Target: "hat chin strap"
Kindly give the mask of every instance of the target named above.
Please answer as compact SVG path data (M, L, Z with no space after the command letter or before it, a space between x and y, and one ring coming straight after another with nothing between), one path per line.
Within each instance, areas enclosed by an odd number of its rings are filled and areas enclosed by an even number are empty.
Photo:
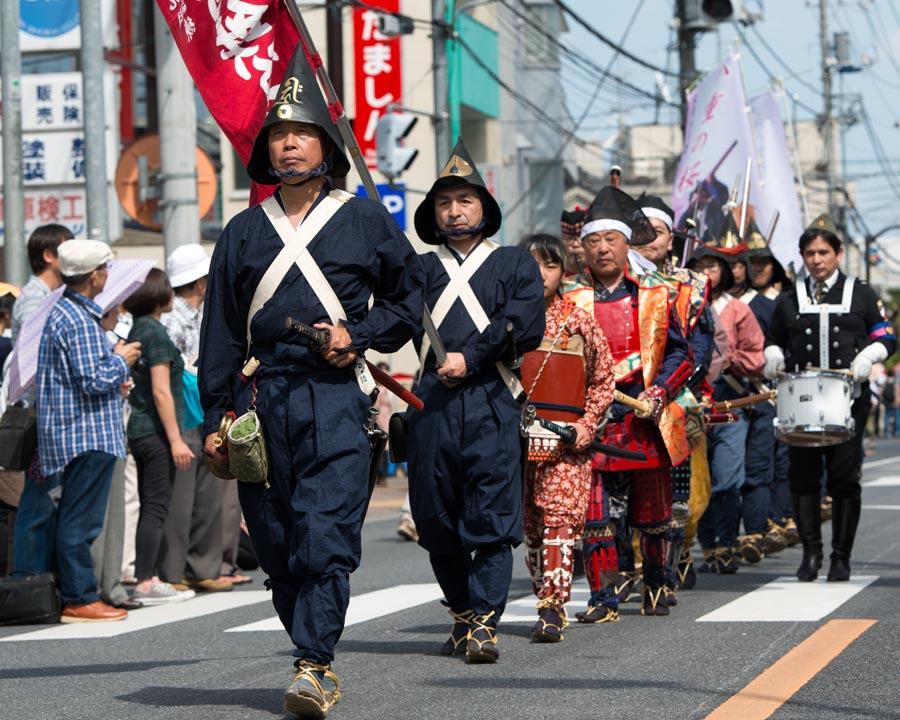
M437 237L443 239L447 239L455 237L471 236L482 232L486 226L486 222L483 217L478 225L472 228L461 229L457 230L439 231L436 232Z
M323 161L318 167L312 170L304 171L299 171L292 169L282 172L270 166L268 172L271 175L281 180L285 184L291 187L298 187L313 179L326 175L330 169L327 161ZM291 183L284 182L287 178L301 178L301 182Z

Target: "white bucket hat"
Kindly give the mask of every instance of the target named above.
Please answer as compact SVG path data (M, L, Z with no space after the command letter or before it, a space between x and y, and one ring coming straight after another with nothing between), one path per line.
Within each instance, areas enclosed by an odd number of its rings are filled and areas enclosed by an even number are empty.
M166 267L171 286L175 288L187 285L209 274L210 259L206 252L199 243L181 245L171 252L167 259Z

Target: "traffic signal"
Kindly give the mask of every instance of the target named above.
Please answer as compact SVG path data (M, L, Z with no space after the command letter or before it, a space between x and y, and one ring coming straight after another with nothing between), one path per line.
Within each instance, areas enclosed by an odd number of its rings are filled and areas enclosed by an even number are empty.
M402 141L409 133L417 121L417 116L404 112L390 112L383 115L378 121L376 127L376 149L377 167L380 172L391 179L397 177L408 168L418 154L418 150L402 146Z
M702 0L701 8L704 15L713 23L734 21L741 19L741 4L740 0Z

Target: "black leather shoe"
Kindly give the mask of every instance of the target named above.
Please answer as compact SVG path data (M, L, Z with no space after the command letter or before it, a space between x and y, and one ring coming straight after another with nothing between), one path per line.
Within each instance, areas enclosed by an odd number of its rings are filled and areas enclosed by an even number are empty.
M816 580L818 575L818 570L822 567L823 559L822 553L809 552L804 548L801 564L796 573L797 577L800 582L811 582Z
M133 611L144 607L144 605L141 601L129 598L123 601L122 603L114 605L114 607L128 611Z
M848 560L844 557L832 554L830 567L827 577L827 582L845 582L850 580L850 568Z

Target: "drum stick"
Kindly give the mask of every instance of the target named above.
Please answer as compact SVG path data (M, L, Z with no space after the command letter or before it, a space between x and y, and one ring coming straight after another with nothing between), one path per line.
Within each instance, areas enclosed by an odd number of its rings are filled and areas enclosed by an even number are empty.
M713 404L713 408L715 412L721 412L733 409L737 409L753 405L757 403L774 399L777 397L777 390L770 390L770 391L749 396L733 400L718 401Z
M836 369L813 367L808 367L803 370L809 372L827 372L840 374L845 375L852 376L852 371L845 369ZM783 373L786 374L791 374L789 373Z

